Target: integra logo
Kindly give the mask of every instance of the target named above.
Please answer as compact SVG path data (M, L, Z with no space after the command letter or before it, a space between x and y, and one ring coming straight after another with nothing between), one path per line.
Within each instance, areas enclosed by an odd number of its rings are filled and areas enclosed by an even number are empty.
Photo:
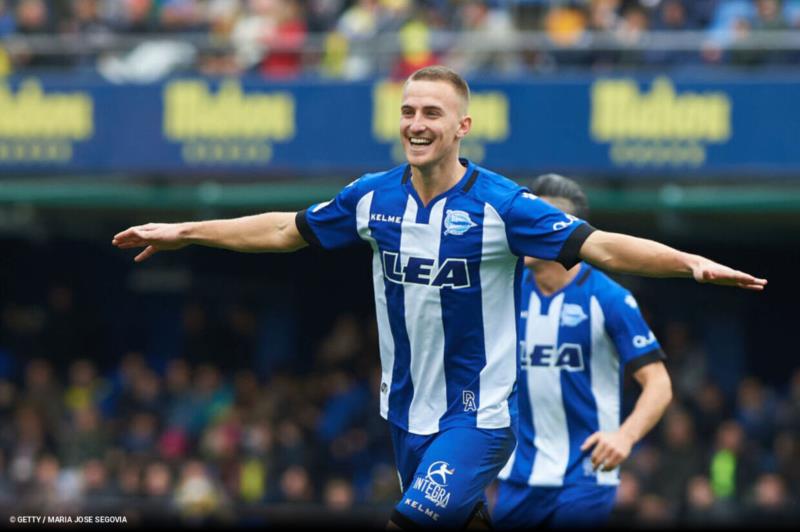
M446 461L434 461L428 468L427 473L425 478L417 477L414 482L412 488L422 493L426 499L434 503L438 508L447 508L450 497L450 493L447 488L448 481L448 477L456 472Z
M471 286L467 260L462 258L448 258L439 267L436 260L418 257L408 257L405 266L401 266L398 253L384 251L382 254L384 274L389 281L400 284L408 283L425 285L440 288L449 287L454 289L467 288Z
M565 343L558 347L558 349L551 345L535 345L530 354L523 350L521 358L521 363L522 369L527 369L533 367L547 367L564 369L572 372L584 370L584 364L581 344Z

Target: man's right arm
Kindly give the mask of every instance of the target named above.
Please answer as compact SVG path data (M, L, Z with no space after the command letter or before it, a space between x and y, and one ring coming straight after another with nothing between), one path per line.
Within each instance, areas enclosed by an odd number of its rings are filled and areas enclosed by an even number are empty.
M177 223L157 223L131 227L114 236L112 244L123 249L146 248L134 258L137 263L143 261L159 251L176 250L193 244L244 252L291 252L305 247L307 243L300 234L295 222L296 213L272 212L230 219Z

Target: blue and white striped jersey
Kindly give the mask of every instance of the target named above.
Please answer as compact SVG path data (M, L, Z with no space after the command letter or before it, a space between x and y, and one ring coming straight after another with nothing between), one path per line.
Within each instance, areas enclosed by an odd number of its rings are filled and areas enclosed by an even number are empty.
M333 200L313 206L297 214L297 226L307 243L330 249L365 240L372 247L374 291L382 367L380 415L409 432L425 436L452 427L502 428L510 426L515 416L518 336L517 323L521 258L525 254L575 265L580 246L592 231L591 226L552 207L506 178L463 160L466 171L459 183L424 206L412 185L410 166L404 165L385 172L365 175L344 188Z
M619 468L607 472L594 472L590 460L591 451L581 452L580 447L587 437L597 431L615 432L621 424L622 377L625 366L634 371L645 365L665 358L657 340L642 316L632 294L604 274L585 263L581 263L579 272L568 285L550 296L541 295L530 270L523 273L521 294L522 304L519 325L522 332L519 387L519 424L517 447L497 478L531 486L561 486L567 484L615 485L619 483Z

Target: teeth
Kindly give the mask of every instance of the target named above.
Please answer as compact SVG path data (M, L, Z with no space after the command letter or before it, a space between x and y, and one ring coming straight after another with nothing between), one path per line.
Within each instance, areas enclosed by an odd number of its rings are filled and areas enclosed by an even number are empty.
M427 145L433 142L429 139L421 138L411 138L409 139L411 144L420 145Z

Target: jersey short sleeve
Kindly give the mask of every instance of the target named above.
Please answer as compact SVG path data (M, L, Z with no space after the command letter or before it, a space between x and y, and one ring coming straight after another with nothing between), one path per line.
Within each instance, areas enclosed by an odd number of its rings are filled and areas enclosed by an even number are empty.
M621 359L621 363L634 371L650 363L666 359L665 355L654 334L642 316L635 298L629 291L620 288L602 298L601 303L605 317L606 330L614 343Z
M506 215L506 229L511 251L518 256L530 256L546 260L556 260L568 269L579 262L579 252L582 244L594 230L589 224L550 205L531 193L520 191L512 201Z
M329 201L317 204L297 213L295 221L299 231L308 244L327 249L334 249L354 244L361 241L357 231L356 208L361 195L358 186L358 179L340 191L335 198Z

